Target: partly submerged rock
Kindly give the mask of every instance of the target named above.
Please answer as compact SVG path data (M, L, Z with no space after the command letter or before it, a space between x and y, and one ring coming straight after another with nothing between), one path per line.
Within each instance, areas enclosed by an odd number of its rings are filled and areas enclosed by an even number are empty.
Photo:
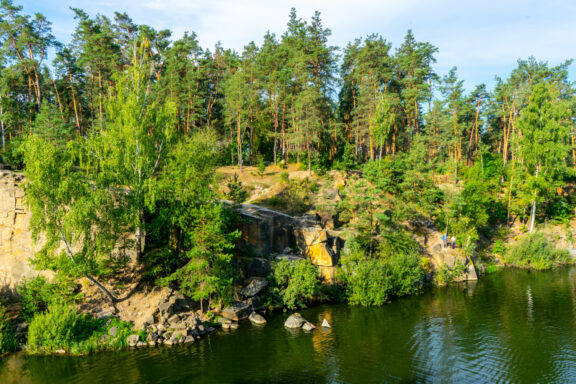
M285 322L284 326L288 328L299 328L306 323L306 321L299 313L295 313L288 317L288 318Z
M255 312L252 312L249 317L249 320L253 323L257 325L267 324L265 323L267 322L266 320L263 316Z
M327 320L325 319L324 319L321 325L323 326L321 327L327 328L331 328L331 326Z
M302 329L306 331L310 331L316 328L313 324L307 321L304 321L306 322L302 325Z

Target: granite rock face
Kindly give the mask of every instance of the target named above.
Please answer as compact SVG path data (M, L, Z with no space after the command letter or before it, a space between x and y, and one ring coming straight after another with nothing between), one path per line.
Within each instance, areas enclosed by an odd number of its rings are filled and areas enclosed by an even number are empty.
M30 215L26 208L24 201L24 192L22 185L24 179L23 175L9 171L0 170L0 287L14 287L23 279L31 278L42 274L29 264L29 260L33 255L35 248L30 229ZM48 272L41 273L50 276Z
M291 250L299 250L300 254L311 260L316 266L332 267L336 265L339 252L343 245L343 241L339 237L337 232L321 226L321 222L315 217L295 217L259 206L244 203L240 208L239 213L244 219L241 225L242 235L241 246L249 249L251 253L258 257L267 257L270 253L281 254L291 254Z

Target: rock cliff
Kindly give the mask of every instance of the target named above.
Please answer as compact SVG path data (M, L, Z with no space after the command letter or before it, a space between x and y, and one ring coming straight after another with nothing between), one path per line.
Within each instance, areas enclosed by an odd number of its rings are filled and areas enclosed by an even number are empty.
M41 274L30 265L29 260L32 256L34 251L34 245L29 227L30 217L29 213L26 209L23 201L24 195L24 190L22 189L23 175L9 171L4 170L0 170L0 286L5 287L5 286L12 287L24 278L29 278Z

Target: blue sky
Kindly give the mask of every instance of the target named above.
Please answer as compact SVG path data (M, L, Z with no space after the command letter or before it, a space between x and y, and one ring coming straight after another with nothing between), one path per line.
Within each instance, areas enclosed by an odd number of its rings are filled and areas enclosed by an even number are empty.
M412 29L417 40L429 42L439 48L435 69L439 75L445 75L452 66L457 66L459 77L465 81L465 87L470 91L476 84L485 83L491 88L494 83L494 76L507 77L519 58L525 59L531 55L554 66L576 55L576 1L566 0L535 1L531 0L482 0L478 1L460 0L295 0L115 0L23 0L14 0L15 4L23 5L25 13L41 12L52 22L53 32L59 41L68 42L76 24L69 7L81 8L93 16L98 13L111 17L115 11L127 12L136 24L147 24L157 29L168 28L174 32L173 37L179 37L186 31L195 31L203 47L211 48L219 39L225 47L241 51L244 45L253 40L259 45L267 29L279 35L285 30L290 7L296 7L299 17L308 20L317 9L321 12L324 25L332 30L330 44L342 47L355 38L377 33L393 44L393 50L399 46L407 30ZM576 81L576 65L570 66L570 78Z

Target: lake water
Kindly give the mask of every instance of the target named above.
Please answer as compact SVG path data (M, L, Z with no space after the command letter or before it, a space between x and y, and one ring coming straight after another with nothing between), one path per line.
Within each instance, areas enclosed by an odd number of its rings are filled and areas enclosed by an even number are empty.
M53 356L41 357L19 354L0 359L0 383L107 383L411 383L415 382L450 383L557 383L576 382L576 267L548 272L536 272L512 270L484 277L478 283L436 288L420 296L404 298L379 308L356 307L343 304L320 306L300 311L303 316L318 325L317 329L309 333L301 331L291 332L282 326L289 313L269 316L267 325L258 327L244 321L236 332L218 331L191 345L160 347L97 354L83 357ZM319 325L324 318L332 324L332 329L322 329Z

